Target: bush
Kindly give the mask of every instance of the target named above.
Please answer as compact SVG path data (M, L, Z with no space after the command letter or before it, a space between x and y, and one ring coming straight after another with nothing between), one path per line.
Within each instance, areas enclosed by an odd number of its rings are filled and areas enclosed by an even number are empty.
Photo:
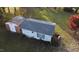
M79 28L79 19L74 22Z

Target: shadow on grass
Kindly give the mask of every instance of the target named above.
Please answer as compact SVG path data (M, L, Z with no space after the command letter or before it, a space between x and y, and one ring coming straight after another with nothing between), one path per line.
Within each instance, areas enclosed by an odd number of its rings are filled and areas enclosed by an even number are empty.
M5 52L61 52L68 51L63 48L65 47L54 47L49 44L50 43L45 42L38 40L40 41L26 37L21 34L12 33L5 30L7 29L4 28L0 28L0 51Z

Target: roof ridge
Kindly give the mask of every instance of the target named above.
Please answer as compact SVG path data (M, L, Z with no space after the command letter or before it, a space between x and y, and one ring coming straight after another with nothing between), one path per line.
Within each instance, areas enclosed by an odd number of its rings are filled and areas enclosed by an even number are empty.
M48 22L50 21L46 22L48 21L43 21L42 19L42 21L38 19L39 20L32 18L26 18L28 22L29 21L33 21L45 24L54 25L56 25L56 23Z

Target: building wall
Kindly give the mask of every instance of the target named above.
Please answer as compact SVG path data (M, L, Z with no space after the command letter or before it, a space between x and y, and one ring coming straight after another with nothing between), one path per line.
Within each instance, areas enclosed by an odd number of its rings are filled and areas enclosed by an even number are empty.
M4 24L7 25L5 24L9 25L9 28L11 32L16 32L16 27L17 25L13 23L9 22L8 22L6 23Z
M51 42L51 40L52 36L46 35L45 34L45 38L44 41L48 41Z
M30 37L36 38L36 39L40 40L47 41L51 42L51 38L52 36L47 35L35 32L25 29L22 29L22 33L27 36Z
M22 33L27 36L29 37L33 37L32 31L28 30L22 29Z
M19 25L14 27L17 29L16 30L17 33L21 33L21 29Z

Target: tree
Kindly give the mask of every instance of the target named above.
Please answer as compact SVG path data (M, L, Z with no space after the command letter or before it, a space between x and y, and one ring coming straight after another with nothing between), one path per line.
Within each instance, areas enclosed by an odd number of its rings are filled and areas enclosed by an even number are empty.
M30 17L34 16L33 15L33 11L34 7L33 8L31 7L21 7L20 9L22 10L23 14L23 16Z
M14 14L16 17L16 7L14 7Z
M8 6L8 13L10 13L10 10Z
M5 10L2 6L0 9L0 21L2 24L3 20L5 14Z

